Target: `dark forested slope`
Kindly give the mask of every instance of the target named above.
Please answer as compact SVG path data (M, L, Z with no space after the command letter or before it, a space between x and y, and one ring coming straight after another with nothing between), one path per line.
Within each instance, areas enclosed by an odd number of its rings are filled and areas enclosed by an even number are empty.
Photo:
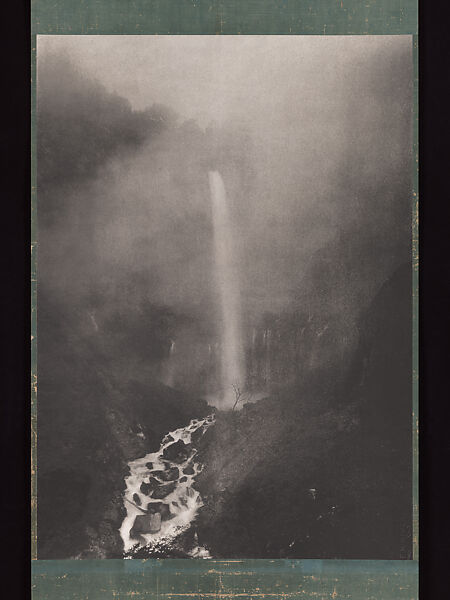
M88 315L81 312L66 317L41 294L39 326L38 415L38 555L40 559L59 558L110 558L122 556L122 544L118 532L123 516L123 498L124 478L127 473L127 462L158 448L161 440L168 431L186 424L192 418L207 414L209 410L205 402L193 399L153 380L143 366L145 362L134 353L128 360L121 345L106 343L108 332L96 332L93 326L91 335L80 334L80 322L89 330L90 321ZM142 325L151 332L151 324L147 322ZM137 370L128 366L130 362L138 365Z
M322 380L318 377L254 404L247 404L242 411L218 416L216 426L205 434L203 453L207 469L201 476L200 488L207 501L201 512L198 526L199 540L210 547L213 555L228 557L366 558L370 559L411 558L411 513L412 499L411 476L411 360L410 313L404 308L410 305L410 267L406 265L395 273L381 288L358 324L359 344L343 384L333 386L332 374L324 369Z

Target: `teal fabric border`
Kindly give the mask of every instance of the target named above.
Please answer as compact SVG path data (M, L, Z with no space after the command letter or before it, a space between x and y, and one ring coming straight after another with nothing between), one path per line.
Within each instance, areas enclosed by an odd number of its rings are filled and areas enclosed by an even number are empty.
M34 561L32 579L34 600L106 600L135 597L141 600L167 599L182 600L237 597L241 600L249 600L253 598L284 599L293 598L323 600L410 600L417 597L418 573L417 562L413 561L253 560L235 560L231 561L167 559L157 560Z
M320 34L325 35L350 34L417 34L417 0L189 0L32 0L32 21L34 34L251 34Z

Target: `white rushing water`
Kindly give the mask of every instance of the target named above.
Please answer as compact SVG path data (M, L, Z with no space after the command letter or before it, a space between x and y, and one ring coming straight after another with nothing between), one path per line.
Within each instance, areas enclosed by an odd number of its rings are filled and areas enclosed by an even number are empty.
M205 418L192 420L189 425L171 432L165 436L158 451L145 456L129 463L130 475L125 479L126 489L124 496L126 515L120 529L125 553L135 546L167 546L191 525L203 503L200 494L194 487L195 478L202 468L196 457L197 452L195 445L191 445L193 432L198 432L201 436L214 422L214 414ZM190 550L191 556L201 558L209 558L206 550L197 546ZM175 456L175 443L181 441L187 446L180 445L181 451Z
M241 312L238 271L236 260L235 245L224 183L220 174L216 171L210 171L209 180L211 194L214 236L215 274L219 293L222 322L220 334L221 338L221 396L218 403L221 408L230 408L234 403L236 398L233 386L242 388L244 384L244 357L242 339Z

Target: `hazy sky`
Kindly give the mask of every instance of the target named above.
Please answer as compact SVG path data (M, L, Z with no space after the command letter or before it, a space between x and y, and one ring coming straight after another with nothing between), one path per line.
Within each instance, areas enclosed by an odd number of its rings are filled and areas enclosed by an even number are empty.
M38 59L48 50L54 53L67 54L71 60L85 75L99 80L107 89L127 98L135 109L142 109L153 103L167 104L176 110L182 118L194 118L204 125L212 121L223 123L230 119L242 119L247 123L253 119L273 121L277 112L279 117L289 117L289 112L307 111L311 104L333 104L336 95L349 77L347 66L351 61L354 78L372 57L381 54L386 57L397 51L412 46L412 36L168 36L90 35L76 36L40 35L38 39Z
M412 85L412 36L38 36L38 106L43 114L42 157L51 149L50 172L67 155L55 178L64 184L71 176L69 189L50 192L59 211L46 232L47 250L41 248L41 270L60 287L78 287L75 269L85 278L86 264L91 264L92 280L109 269L117 280L132 269L158 270L158 284L153 291L161 302L188 304L190 298L206 297L206 281L212 277L209 269L210 201L207 183L207 169L218 169L223 175L232 210L239 255L242 261L242 293L253 307L281 307L290 301L316 251L345 234L347 240L374 238L366 251L372 266L359 268L362 285L377 287L400 259L396 244L408 244ZM172 108L180 117L175 128L146 145L114 156L107 149L124 141L130 130L145 122L145 109L157 103ZM182 128L186 119L195 119L202 128L214 123L215 163L209 162L208 133ZM51 204L40 188L40 215ZM84 177L95 160L96 180ZM359 260L361 249L356 245L348 250ZM373 271L376 256L380 267L376 278ZM44 133L53 133L46 142Z

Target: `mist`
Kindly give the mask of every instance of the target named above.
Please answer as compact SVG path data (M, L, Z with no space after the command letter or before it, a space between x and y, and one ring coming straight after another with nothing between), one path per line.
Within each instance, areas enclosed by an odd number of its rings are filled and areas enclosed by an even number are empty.
M39 516L39 558L197 557L308 558L407 558L411 556L411 308L412 38L408 36L58 36L38 36L37 97ZM168 530L174 539L167 545L163 538Z
M113 40L107 36L40 36L38 50L38 145L39 277L41 296L51 297L70 315L79 310L94 314L97 327L134 313L139 319L146 303L172 312L180 342L185 334L210 341L218 332L218 301L214 281L212 216L207 171L219 170L226 187L237 255L244 326L250 331L266 315L295 310L324 315L338 313L352 325L380 285L408 258L411 155L411 45L409 37L290 38L286 36L251 37L227 36L122 37Z

